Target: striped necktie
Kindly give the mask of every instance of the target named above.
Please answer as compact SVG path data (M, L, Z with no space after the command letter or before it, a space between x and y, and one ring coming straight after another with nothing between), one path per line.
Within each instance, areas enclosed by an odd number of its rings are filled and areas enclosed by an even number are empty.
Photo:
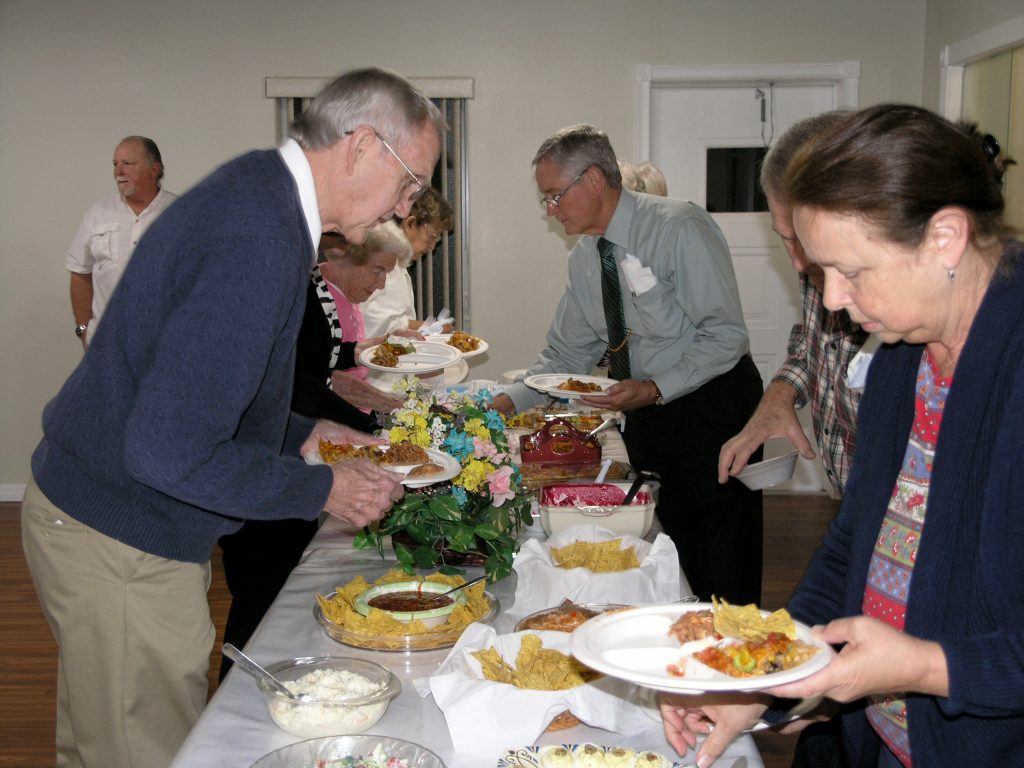
M631 378L628 341L629 333L625 326L622 299L617 266L614 257L614 244L601 237L597 244L601 260L601 279L604 310L609 337L610 371L611 378L622 381Z

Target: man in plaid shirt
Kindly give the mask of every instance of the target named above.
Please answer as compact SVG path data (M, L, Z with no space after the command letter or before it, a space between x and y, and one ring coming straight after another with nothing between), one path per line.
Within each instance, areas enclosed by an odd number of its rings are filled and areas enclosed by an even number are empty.
M804 322L795 324L790 335L787 359L768 386L754 414L741 432L722 446L719 462L719 481L724 482L742 470L751 454L769 438L782 436L789 439L805 458L813 459L816 455L798 420L796 410L810 403L815 437L835 497L842 495L851 462L860 392L847 379L848 366L868 338L868 334L851 321L846 311L831 312L823 306L824 275L820 267L808 259L795 233L783 182L786 169L796 151L819 132L829 129L843 119L846 113L838 111L816 116L797 123L778 139L766 155L762 168L761 183L767 197L773 228L781 238L795 268L800 275Z

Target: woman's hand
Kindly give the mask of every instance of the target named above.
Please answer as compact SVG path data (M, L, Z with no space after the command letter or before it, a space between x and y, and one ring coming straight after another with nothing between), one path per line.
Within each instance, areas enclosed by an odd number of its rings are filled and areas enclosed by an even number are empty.
M756 723L768 706L769 698L755 694L709 694L692 696L686 695L662 694L660 706L666 740L681 755L697 747L698 736L707 735L697 754L697 765L701 768L707 768L721 755L736 736Z
M776 696L805 698L821 695L838 702L848 702L872 694L912 692L948 697L949 689L948 671L944 652L938 643L913 637L873 618L858 616L834 621L823 627L815 627L815 634L829 644L845 644L837 657L820 671L797 682L772 688L766 691Z

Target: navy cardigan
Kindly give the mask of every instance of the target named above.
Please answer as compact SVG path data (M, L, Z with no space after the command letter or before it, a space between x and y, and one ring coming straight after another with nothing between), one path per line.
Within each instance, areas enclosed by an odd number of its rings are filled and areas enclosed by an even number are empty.
M44 438L32 457L33 476L48 499L75 519L130 546L162 557L189 562L207 562L216 539L239 528L243 519L314 518L321 512L332 485L330 468L306 465L297 452L314 423L289 411L295 368L295 344L304 310L314 249L293 178L276 150L251 152L222 166L169 207L141 239L83 360L43 413Z
M1004 267L988 288L959 360L944 411L933 468L925 524L912 577L905 629L911 635L940 642L947 657L950 687L948 698L914 694L908 697L909 731L913 761L919 766L1024 765L1024 464L1024 274L1021 270L1021 244L1014 242L1004 257ZM856 453L843 504L788 607L796 618L812 624L860 614L869 561L905 453L914 412L915 382L923 346L900 344L881 347L873 361L859 413ZM861 702L843 716L844 743L851 767L877 765L881 742L868 725Z

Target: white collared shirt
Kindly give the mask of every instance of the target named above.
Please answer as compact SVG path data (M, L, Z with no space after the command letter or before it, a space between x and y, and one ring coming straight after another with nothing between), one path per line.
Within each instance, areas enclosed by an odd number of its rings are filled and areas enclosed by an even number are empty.
M309 227L313 248L311 268L315 265L317 249L322 232L322 228L312 171L306 155L298 143L293 139L288 139L278 150L284 163L295 180L298 191L303 212Z
M91 206L84 216L66 255L66 267L71 272L91 275L93 288L92 315L88 328L88 338L93 337L103 311L118 284L136 246L152 222L178 198L172 193L159 189L157 194L148 206L137 215L118 193L102 198Z

